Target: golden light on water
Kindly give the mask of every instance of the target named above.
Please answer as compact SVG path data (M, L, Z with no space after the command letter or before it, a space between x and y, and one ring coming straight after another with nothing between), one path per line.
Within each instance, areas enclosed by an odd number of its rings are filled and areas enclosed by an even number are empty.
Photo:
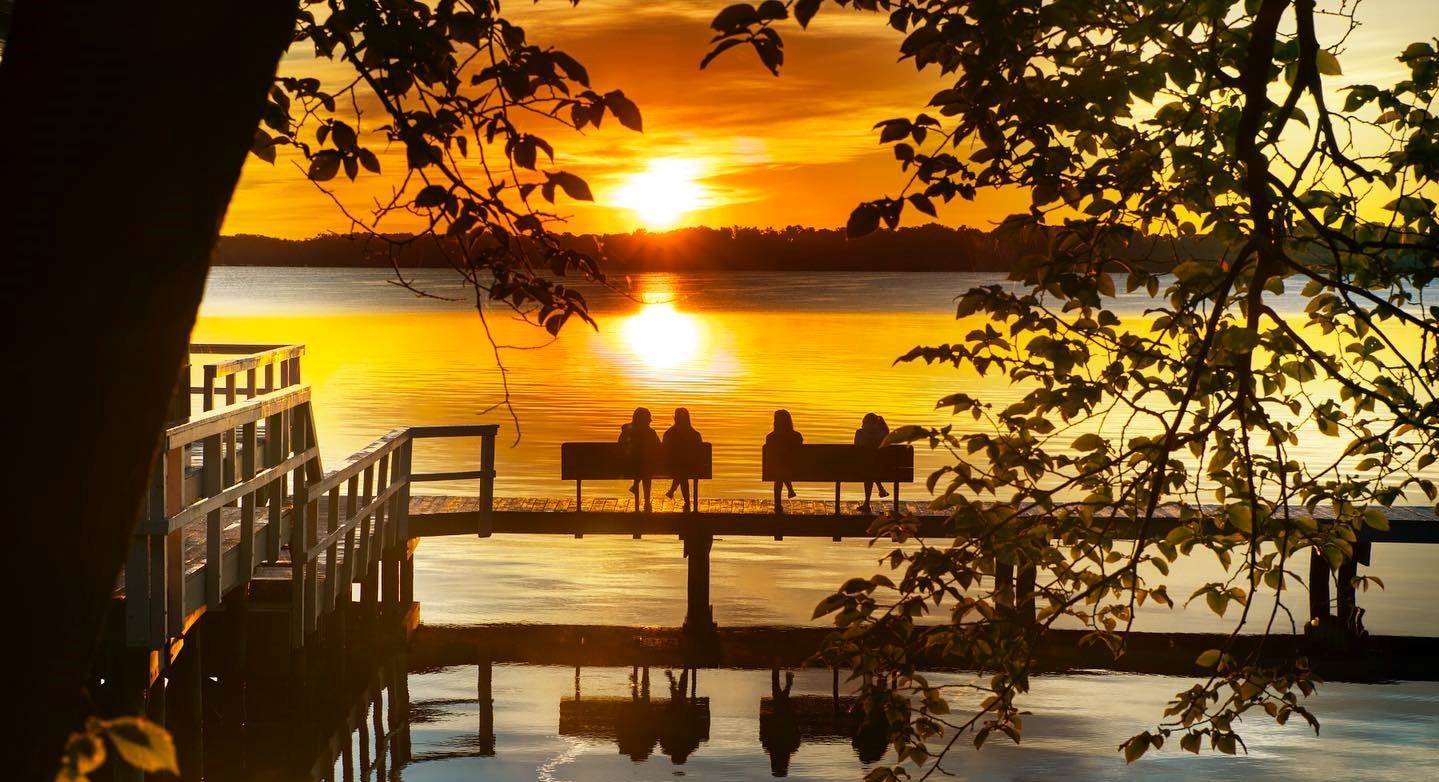
M652 369L668 369L695 362L701 355L703 344L702 328L696 315L679 312L670 302L651 302L643 305L641 310L624 321L622 331L627 347L637 359Z
M695 161L675 159L651 160L647 169L630 175L614 194L614 203L633 211L648 228L667 228L673 226L681 216L702 207L706 194L705 188L698 183L701 168Z

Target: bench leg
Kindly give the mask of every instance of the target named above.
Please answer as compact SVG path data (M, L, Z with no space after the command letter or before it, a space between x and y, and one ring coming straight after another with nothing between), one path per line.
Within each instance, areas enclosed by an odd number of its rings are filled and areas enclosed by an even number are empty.
M580 512L582 509L582 481L576 480L576 513Z
M899 514L901 509L900 498L900 483L896 480L893 484L893 505L895 514Z
M841 515L841 483L837 481L835 484L835 491L834 512L836 516Z

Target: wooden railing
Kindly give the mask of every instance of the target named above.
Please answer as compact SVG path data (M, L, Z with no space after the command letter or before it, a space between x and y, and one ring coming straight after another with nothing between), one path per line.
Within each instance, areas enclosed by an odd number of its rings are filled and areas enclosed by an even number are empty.
M402 428L392 431L327 474L321 474L308 385L290 385L192 418L167 429L148 501L133 542L125 576L127 642L132 646L164 652L207 610L216 608L230 591L248 582L262 565L288 567L292 573L292 641L299 646L355 583L383 584L386 601L412 600L413 575L408 556L401 555L408 542L408 509L411 483L478 478L483 507L489 509L493 495L495 425ZM480 469L422 474L410 472L414 440L439 437L480 437ZM202 455L198 498L185 492L185 451L198 447ZM227 517L239 527L226 538Z
M223 395L222 400L225 405L234 405L241 395L248 399L301 384L301 358L305 353L305 345L283 344L195 344L188 346L191 355L235 355L235 357L201 366L201 385L188 387L188 393L201 395L202 411L215 409L218 394ZM243 375L244 385L239 383Z

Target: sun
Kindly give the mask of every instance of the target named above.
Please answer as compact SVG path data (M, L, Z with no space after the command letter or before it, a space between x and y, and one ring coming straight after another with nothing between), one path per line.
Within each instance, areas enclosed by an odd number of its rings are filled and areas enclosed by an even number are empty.
M695 316L677 311L671 303L646 303L638 313L626 319L622 327L625 340L632 354L651 369L668 369L697 360L701 350L702 334Z
M706 189L697 182L700 172L696 161L673 159L651 160L647 169L630 175L614 194L616 203L634 212L648 228L666 228L672 226L681 216L702 207Z

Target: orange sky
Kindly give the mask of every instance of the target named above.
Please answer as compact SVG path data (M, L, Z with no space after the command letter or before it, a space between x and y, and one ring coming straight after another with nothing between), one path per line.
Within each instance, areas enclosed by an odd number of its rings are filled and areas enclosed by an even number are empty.
M786 28L786 64L779 79L767 74L748 50L736 49L702 72L697 69L709 38L708 22L724 3L717 0L585 0L576 7L560 0L506 3L505 14L525 27L532 42L557 46L583 61L597 90L622 89L641 106L646 132L628 132L612 120L582 135L557 126L544 135L556 148L556 166L586 177L597 196L594 205L561 201L572 231L627 231L646 226L644 217L624 205L626 181L657 159L677 160L696 178L700 207L676 216L672 225L841 226L855 202L897 192L904 181L889 150L879 146L872 126L878 120L915 113L941 85L936 73L917 74L910 64L896 62L900 34L885 26L883 17L826 6L808 32ZM348 228L338 209L282 154L274 167L250 156L222 230L225 234L254 233L296 238ZM1392 83L1398 71L1392 59L1408 41L1439 35L1439 3L1432 0L1364 0L1360 17L1365 23L1342 57L1346 82ZM956 201L939 212L943 223L982 226L1020 208L1028 199L1014 193L990 194L973 203ZM334 179L336 195L358 212L390 187L390 177L403 169L403 156L381 154L384 176L365 175L357 183ZM287 54L282 73L336 77L344 72L330 62L315 63L305 50ZM368 142L381 152L385 139L373 134ZM401 231L411 226L396 221L381 227Z

